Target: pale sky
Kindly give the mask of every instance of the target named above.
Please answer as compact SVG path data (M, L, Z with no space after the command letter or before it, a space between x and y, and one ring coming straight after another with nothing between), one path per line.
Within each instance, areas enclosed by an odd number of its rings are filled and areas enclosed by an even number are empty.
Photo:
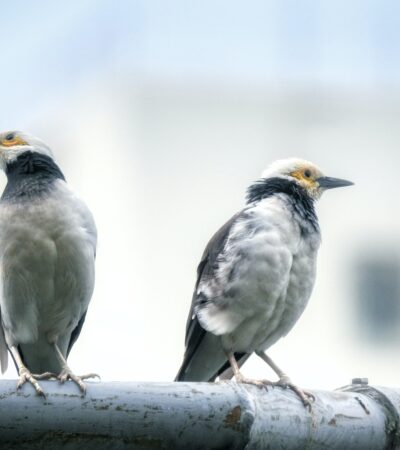
M350 2L343 0L321 2L288 0L271 1L253 0L246 2L221 0L200 2L149 0L123 1L116 2L101 0L70 1L61 5L52 1L16 1L2 4L3 23L0 32L0 47L4 69L0 73L3 103L8 107L0 112L0 121L23 120L37 110L71 92L85 80L95 78L104 73L110 73L117 79L126 73L149 80L170 78L179 83L191 78L201 82L270 85L283 87L306 84L335 85L353 88L378 88L383 85L398 85L400 66L398 55L400 50L400 4L394 0L359 0Z

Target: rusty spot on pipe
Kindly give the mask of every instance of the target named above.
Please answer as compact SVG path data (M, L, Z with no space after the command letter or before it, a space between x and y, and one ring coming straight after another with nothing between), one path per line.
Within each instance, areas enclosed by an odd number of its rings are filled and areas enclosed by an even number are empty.
M224 420L224 424L228 427L236 429L239 426L241 417L241 406L237 405L227 414Z

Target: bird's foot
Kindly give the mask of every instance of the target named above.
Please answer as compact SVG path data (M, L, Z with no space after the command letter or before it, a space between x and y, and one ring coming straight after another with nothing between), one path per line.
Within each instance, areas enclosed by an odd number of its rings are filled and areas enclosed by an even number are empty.
M288 376L284 375L276 382L271 383L275 386L279 386L286 389L287 388L291 389L300 399L305 407L311 411L312 407L312 402L316 401L315 400L315 396L311 392L302 389L297 386L292 382Z
M271 381L264 379L260 380L252 379L245 377L240 373L238 374L237 374L235 378L237 383L240 383L253 385L258 387L261 388L267 389L270 384L271 386L272 382Z
M61 372L57 377L62 384L66 382L68 380L70 380L76 383L84 396L86 393L86 387L84 383L83 384L83 380L91 378L100 378L99 374L91 373L79 376L75 375L69 367L67 365Z
M37 380L52 380L50 379L56 380L57 378L57 374L50 372L43 372L45 373L37 374L32 374L33 377Z
M17 384L17 390L18 390L27 382L29 382L34 388L37 394L45 398L46 396L43 390L37 381L35 377L26 367L23 367L19 369L19 378Z

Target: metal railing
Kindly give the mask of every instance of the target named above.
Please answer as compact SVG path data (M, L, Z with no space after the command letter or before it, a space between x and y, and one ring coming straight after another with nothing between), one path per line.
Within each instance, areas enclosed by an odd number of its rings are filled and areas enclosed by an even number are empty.
M14 380L0 381L0 449L53 449L115 450L124 449L272 449L303 449L374 450L399 448L400 389L368 386L364 379L355 379L351 385L332 392L313 390L316 399L310 413L291 391L280 388L261 389L247 385L238 385L233 382L209 383L173 383L127 382L87 383L87 394L83 399L76 386L68 381L64 386L55 381L40 382L47 394L46 400L37 396L29 384L17 393Z

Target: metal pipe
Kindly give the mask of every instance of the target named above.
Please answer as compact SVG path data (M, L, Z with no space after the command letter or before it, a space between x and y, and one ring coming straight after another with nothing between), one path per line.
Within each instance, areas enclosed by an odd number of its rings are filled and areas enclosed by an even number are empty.
M122 449L284 449L331 449L374 450L399 448L400 389L369 387L361 378L353 385L334 392L313 391L316 398L311 414L290 390L279 388L260 389L250 385L238 385L233 382L209 383L87 382L87 395L83 399L76 386L69 382L63 385L55 381L40 382L47 395L46 399L37 396L30 385L26 385L17 393L14 380L0 380L0 449L53 449L117 450Z

